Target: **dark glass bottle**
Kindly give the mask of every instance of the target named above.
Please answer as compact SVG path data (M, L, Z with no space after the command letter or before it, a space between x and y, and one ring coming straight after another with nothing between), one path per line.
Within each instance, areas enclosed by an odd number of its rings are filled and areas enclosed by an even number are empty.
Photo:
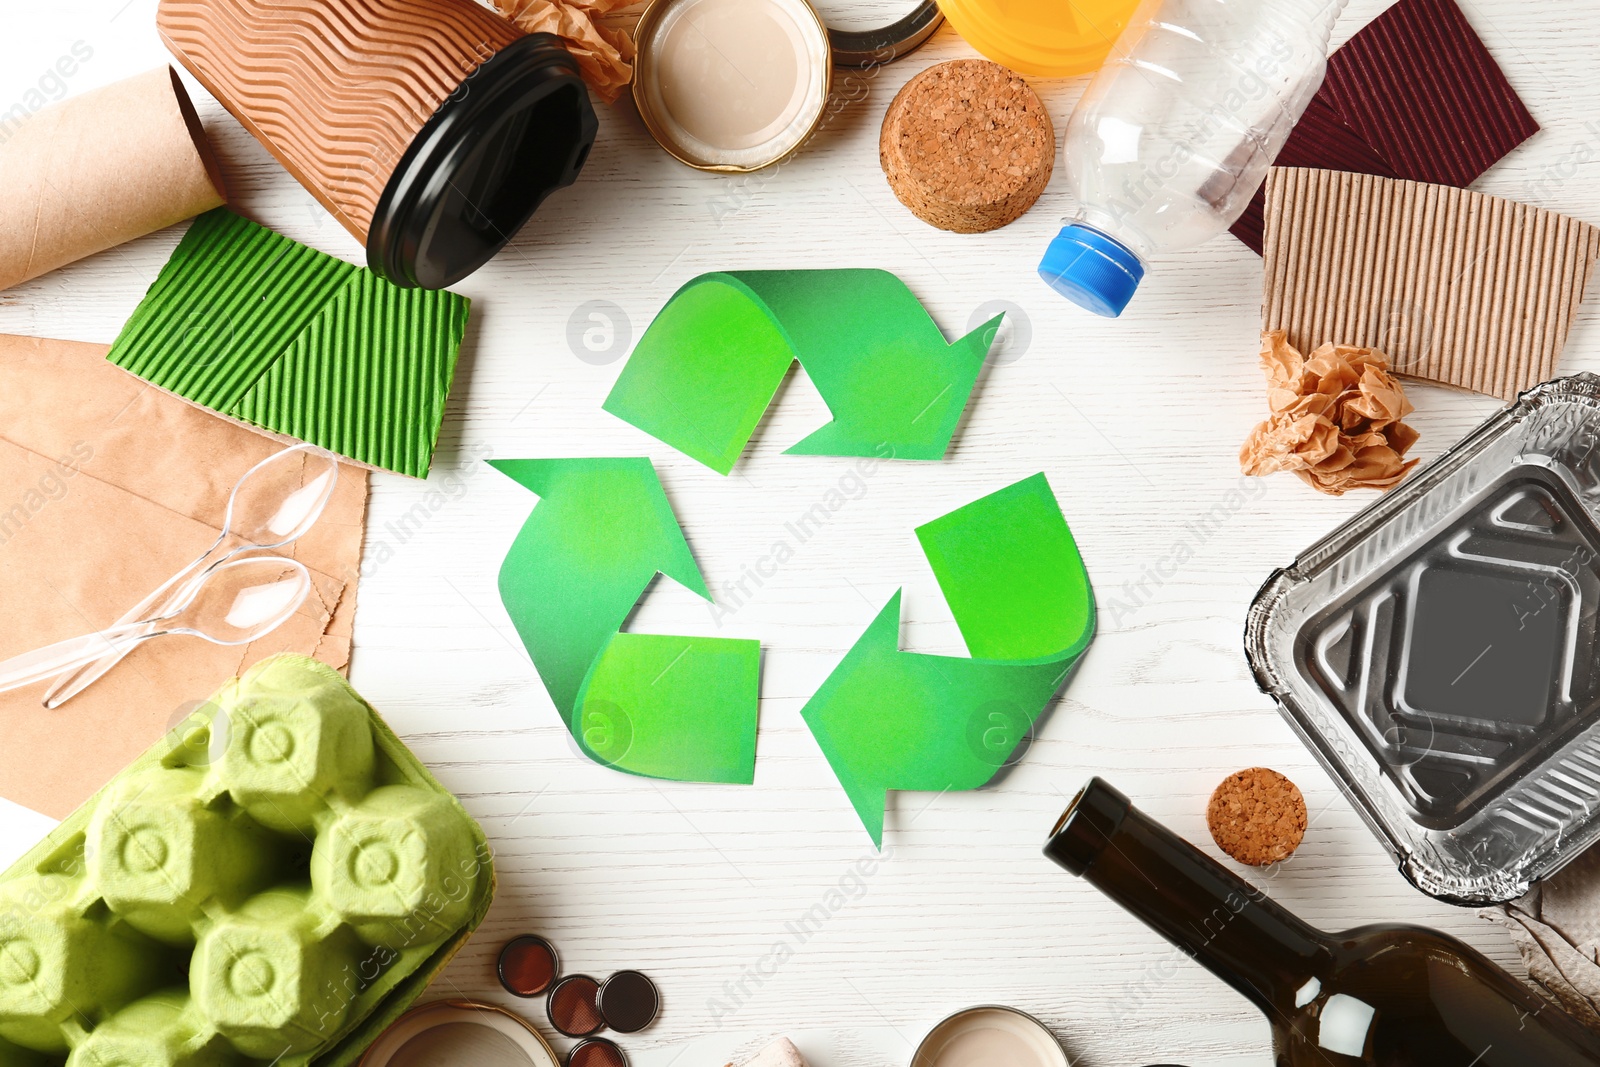
M1270 1021L1278 1067L1373 1065L1388 1067L1569 1067L1600 1064L1600 1039L1467 945L1446 935L1415 926L1379 924L1330 935L1308 926L1191 845L1133 807L1123 794L1096 777L1080 792L1058 822L1044 851L1051 859L1097 887L1253 1002Z

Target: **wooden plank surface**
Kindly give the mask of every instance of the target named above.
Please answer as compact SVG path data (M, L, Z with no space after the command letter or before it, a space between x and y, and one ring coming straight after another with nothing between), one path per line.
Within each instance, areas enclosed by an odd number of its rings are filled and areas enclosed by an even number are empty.
M438 982L437 993L497 999L492 957L508 936L535 930L557 942L569 971L647 970L664 991L661 1021L623 1043L639 1067L713 1067L781 1032L795 1033L817 1067L903 1065L915 1040L945 1013L974 1003L1011 1003L1048 1021L1079 1064L1263 1067L1267 1029L1250 1006L1114 906L1043 859L1038 847L1068 797L1090 774L1102 774L1182 835L1204 841L1203 803L1221 776L1250 764L1273 765L1303 786L1313 815L1295 859L1254 878L1309 921L1330 928L1397 919L1443 927L1507 963L1516 957L1499 928L1413 891L1249 676L1240 646L1244 611L1266 574L1372 498L1324 499L1291 477L1241 480L1236 448L1266 409L1256 357L1261 261L1229 237L1160 260L1121 321L1096 320L1047 291L1033 267L1071 201L1060 169L1034 211L998 233L962 237L928 229L894 200L877 165L877 128L890 97L918 69L973 52L946 27L922 52L865 80L865 93L786 165L738 178L694 173L659 151L627 109L601 107L601 135L579 186L555 196L505 255L457 288L475 304L431 485L375 475L352 679L484 825L498 851L502 892L482 932ZM841 481L849 461L781 456L828 415L803 375L792 378L733 476L721 478L599 410L630 343L682 281L717 268L876 266L900 273L950 336L1004 305L1015 319L1006 347L984 374L950 456L942 463L885 465L773 576L737 589L795 518ZM634 630L760 638L766 647L757 777L754 788L681 787L613 774L573 750L497 599L496 569L533 499L481 459L647 453L655 460L708 581L731 612L718 620L683 588L659 582L633 622ZM904 587L907 647L959 655L963 645L911 532L915 525L1037 470L1047 471L1081 546L1100 597L1101 633L1024 761L997 789L893 797L882 864L852 876L871 848L798 711L893 590ZM1544 129L1478 183L1477 188L1600 222L1600 84L1592 76L1600 0L1560 5L1468 0L1464 8ZM153 28L154 0L12 5L0 43L0 110L58 87L46 72L80 40L93 50L60 90L79 92L167 61ZM0 330L109 342L179 238L175 227L0 294ZM208 97L190 83L244 211L286 234L355 262L362 250ZM1420 455L1436 455L1498 407L1492 399L1414 385ZM1563 368L1600 370L1600 328L1581 310ZM1061 133L1085 80L1036 83ZM801 944L787 926L842 887L843 903ZM1385 5L1354 0L1338 26L1341 41ZM0 824L30 836L38 826L14 812Z

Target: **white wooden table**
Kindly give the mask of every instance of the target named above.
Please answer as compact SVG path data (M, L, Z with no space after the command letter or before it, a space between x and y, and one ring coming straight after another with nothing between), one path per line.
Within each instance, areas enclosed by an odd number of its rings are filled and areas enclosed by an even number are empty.
M928 63L975 54L946 27L923 51L878 73L867 94L782 168L739 179L696 173L660 152L628 111L601 107L601 135L579 185L555 197L507 252L457 288L475 304L432 480L445 503L412 513L430 487L392 475L374 477L352 680L484 825L497 852L501 891L486 924L433 990L506 1002L491 971L500 944L524 930L552 938L571 972L640 967L658 981L665 1003L656 1026L623 1042L638 1067L714 1067L782 1032L794 1035L816 1067L906 1064L913 1043L943 1014L978 1002L1017 1005L1050 1023L1077 1062L1095 1067L1267 1065L1267 1028L1251 1007L1119 909L1042 858L1038 848L1067 798L1090 774L1103 774L1151 813L1210 851L1203 803L1222 775L1256 763L1280 768L1302 785L1313 815L1303 848L1279 869L1251 876L1307 920L1329 929L1391 918L1440 926L1510 964L1516 957L1498 927L1414 891L1249 677L1240 643L1244 612L1264 576L1373 497L1322 498L1290 476L1242 481L1236 449L1265 406L1256 360L1260 261L1229 237L1158 263L1121 321L1094 319L1045 289L1033 268L1070 202L1059 174L1033 212L998 233L960 237L925 227L894 200L877 166L878 123L893 92ZM658 582L631 626L644 631L760 638L765 648L756 785L746 788L665 785L596 767L574 751L497 598L496 570L534 499L481 458L645 454L654 459L710 586L721 592L842 475L848 461L780 455L829 416L803 375L794 375L731 478L720 477L600 410L628 347L670 294L692 275L722 268L877 266L899 273L952 337L995 299L1021 309L1007 344L981 381L947 460L884 465L826 528L719 626L703 603L671 582ZM798 711L893 591L905 587L904 643L913 650L964 654L959 635L912 535L913 526L1038 470L1049 473L1100 595L1101 632L1024 762L997 789L892 797L886 841L893 853L803 945L785 929L834 889L872 848ZM1463 6L1544 129L1479 182L1479 187L1600 222L1600 80L1600 1L1464 0ZM77 93L168 61L154 30L155 0L8 1L0 41L0 113L81 40L94 52L63 90ZM177 241L180 226L0 294L0 331L110 342ZM190 82L243 211L303 242L359 263L360 248L215 102ZM1420 456L1441 452L1498 406L1494 400L1415 385ZM1600 329L1586 308L1571 337L1564 369L1600 369ZM569 344L590 300L621 308L616 336ZM1086 80L1036 83L1060 132ZM7 838L24 845L49 823L13 807L0 820ZM1340 42L1386 5L1354 0L1339 26ZM1132 586L1169 565L1182 544L1193 554L1172 576Z

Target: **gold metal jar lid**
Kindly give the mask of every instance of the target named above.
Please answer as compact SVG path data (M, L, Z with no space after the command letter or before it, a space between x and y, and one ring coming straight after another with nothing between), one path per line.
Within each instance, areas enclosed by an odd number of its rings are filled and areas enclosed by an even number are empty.
M639 22L633 96L644 123L663 148L689 166L709 171L750 172L780 161L799 148L825 115L832 70L832 57L827 28L807 0L654 0Z
M954 1013L937 1024L918 1046L911 1061L911 1067L973 1067L978 1064L1005 1063L1013 1067L1069 1067L1068 1057L1054 1034L1038 1019L1017 1009L996 1005L982 1005Z
M526 1020L495 1006L466 1000L453 999L433 1002L410 1010L384 1031L362 1056L359 1067L559 1067L559 1060L549 1044Z

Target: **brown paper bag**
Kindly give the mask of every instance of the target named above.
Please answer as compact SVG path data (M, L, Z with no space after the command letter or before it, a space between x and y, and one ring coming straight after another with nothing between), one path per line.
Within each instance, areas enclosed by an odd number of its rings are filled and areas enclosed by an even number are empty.
M219 533L228 495L242 473L283 446L190 405L105 362L106 346L0 335L0 605L0 659L107 626L210 546ZM269 654L297 650L344 670L348 662L367 493L367 471L342 464L337 489L315 528L279 553L294 556L311 569L315 590L296 616L262 641L241 647L219 647L197 638L173 637L149 641L84 692L53 712L41 706L48 682L0 694L0 795L52 817L64 817L228 679Z

